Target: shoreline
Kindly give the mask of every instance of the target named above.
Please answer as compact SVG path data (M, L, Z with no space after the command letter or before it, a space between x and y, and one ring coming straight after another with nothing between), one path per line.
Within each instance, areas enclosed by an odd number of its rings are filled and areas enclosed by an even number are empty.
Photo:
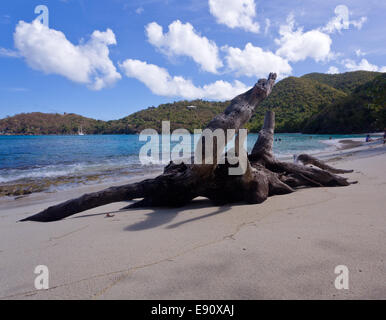
M0 137L3 136L24 136L28 137L33 136L39 137L44 136L86 136L113 135L139 135L140 133L141 132L136 132L134 133L110 133L90 134L86 134L82 135L76 134L23 134L12 134L0 133ZM291 134L312 135L323 135L327 136L336 135L345 135L349 133L313 133L291 132L277 132L274 134ZM372 136L379 136L383 135L383 132L376 132L368 133L370 132L366 132L362 133L350 133L353 135L366 135L368 134ZM249 133L257 134L260 132L258 131L249 131Z
M9 197L17 199L39 193L50 193L62 192L67 189L71 189L103 184L125 183L128 181L135 180L137 176L147 175L148 172L151 171L151 177L162 172L163 167L154 165L147 168L143 166L141 170L120 172L118 171L115 172L107 168L103 171L89 173L85 172L81 175L80 173L45 177L43 176L34 178L30 177L21 178L16 180L6 181L0 183L0 200L4 197ZM329 145L323 150L318 150L302 151L302 153L307 153L316 156L327 156L341 150L349 149L360 146L364 143L362 138L352 138L340 139L322 140L315 140L325 145ZM293 154L283 155L278 154L276 158L287 161L293 161Z
M323 156L336 167L355 170L347 177L359 183L345 187L300 189L291 194L271 197L261 204L255 205L235 204L219 207L202 198L197 198L188 206L181 208L148 208L121 210L128 202L114 203L80 213L61 221L49 223L16 222L27 216L57 203L80 195L80 188L54 194L38 194L12 201L0 201L0 299L359 299L386 299L386 290L383 285L386 268L385 260L386 220L384 215L386 184L384 165L386 157L386 147L382 145L365 145L352 149L339 150ZM50 290L34 290L34 267L43 264L50 269ZM333 284L335 278L334 267L343 264L350 269L350 290L336 290ZM92 192L107 186L88 186L81 192ZM106 213L113 213L113 217L107 218Z

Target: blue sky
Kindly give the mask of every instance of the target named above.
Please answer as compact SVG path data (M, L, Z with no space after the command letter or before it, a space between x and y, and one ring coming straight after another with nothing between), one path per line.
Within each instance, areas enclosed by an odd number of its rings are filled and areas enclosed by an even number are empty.
M386 71L386 42L385 23L386 2L375 0L334 1L330 0L279 0L271 1L249 0L105 0L38 0L2 0L0 10L0 118L22 112L71 112L103 120L117 119L144 108L166 102L197 98L216 100L228 99L245 90L270 71L278 72L280 78L290 75L299 76L311 72L328 72L332 73L360 70ZM37 5L46 5L49 11L48 26L40 19L33 22L39 15L34 12Z

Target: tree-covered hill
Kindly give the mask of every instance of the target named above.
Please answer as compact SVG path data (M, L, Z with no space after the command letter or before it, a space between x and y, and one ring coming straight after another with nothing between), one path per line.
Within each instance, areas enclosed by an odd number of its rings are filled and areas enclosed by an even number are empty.
M327 132L331 133L362 132L373 130L382 130L384 126L385 100L384 74L376 72L358 71L334 75L315 73L308 74L301 77L288 77L278 82L270 95L257 109L251 120L246 126L252 133L260 130L266 110L271 109L276 112L276 132ZM0 134L76 134L81 126L85 134L124 134L137 133L146 128L152 128L160 131L162 120L170 120L172 129L183 128L191 130L205 127L210 120L225 109L229 102L210 102L202 100L188 101L184 100L145 109L118 120L104 121L87 118L74 114L46 114L37 112L26 114L21 114L0 120Z
M160 132L161 128L161 124L163 120L170 120L171 124L171 130L179 128L185 128L193 132L194 129L203 127L217 114L224 110L229 102L211 102L200 100L182 101L160 105L156 108L152 107L137 112L122 119L109 121L96 120L73 114L52 114L36 112L19 114L14 116L5 118L0 120L0 133L7 134L32 135L48 135L55 134L64 135L71 134L69 135L77 134L80 128L87 134L127 134L138 133L142 130L148 128L154 128Z
M96 120L73 114L52 114L36 112L31 113L24 113L9 117L0 120L0 132L10 134L40 135L61 134L76 134L80 128L90 134L95 134L103 132L104 128L104 121Z
M314 80L294 77L289 77L282 80L276 84L271 94L260 106L247 126L252 131L259 131L263 122L265 112L268 108L276 112L276 132L297 132L301 131L304 121L319 110L320 105L330 104L337 101L345 97L345 93L332 87Z
M181 101L172 103L162 104L156 108L152 107L139 111L124 118L113 122L116 125L120 127L127 127L130 131L139 132L147 128L151 128L156 129L159 133L161 130L161 124L163 120L169 120L171 124L171 130L182 128L188 129L191 133L195 129L204 128L214 116L220 113L225 109L229 102L210 102L202 100L194 100L192 101Z
M307 74L302 76L301 78L315 80L335 88L344 92L347 94L351 94L355 88L363 84L372 80L376 77L382 74L378 72L364 71L353 71L355 72L350 72L334 74L312 73Z
M386 73L383 73L374 79L356 88L351 95L337 102L325 107L318 113L312 116L305 125L303 132L308 133L356 133L382 131L386 129Z

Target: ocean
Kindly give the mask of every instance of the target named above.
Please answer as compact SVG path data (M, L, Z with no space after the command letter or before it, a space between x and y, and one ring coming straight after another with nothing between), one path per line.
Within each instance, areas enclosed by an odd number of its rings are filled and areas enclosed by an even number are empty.
M0 191L3 187L3 195L14 195L30 193L37 191L55 191L62 188L72 187L77 184L88 184L128 179L161 171L164 164L160 160L143 166L139 160L139 150L147 141L139 141L139 135L86 135L84 136L0 136ZM362 135L314 135L292 134L275 134L274 151L277 157L284 157L305 152L311 153L336 149L329 138L336 139L366 137ZM249 152L257 139L258 134L248 134L247 148ZM21 192L16 191L15 186L19 188ZM8 191L12 188L13 193Z

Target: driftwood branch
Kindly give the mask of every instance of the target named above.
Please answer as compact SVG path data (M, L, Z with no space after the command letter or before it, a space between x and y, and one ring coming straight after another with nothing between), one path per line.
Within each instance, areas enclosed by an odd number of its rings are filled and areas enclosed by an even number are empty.
M297 160L303 163L304 165L311 164L324 170L328 171L332 173L338 173L336 174L342 173L340 174L346 173L350 173L354 171L352 170L347 170L334 168L321 161L316 158L306 154L302 154L297 157Z
M290 193L301 187L349 186L347 179L333 173L344 173L352 171L332 168L316 158L306 155L302 155L298 158L304 165L278 161L273 155L273 139L275 124L275 114L271 111L267 111L262 129L250 155L244 159L246 164L245 171L239 175L230 175L228 169L239 166L230 161L230 157L226 156L225 163L220 163L217 158L225 148L232 136L226 135L226 140L220 145L216 145L221 152L216 152L214 161L210 164L177 164L170 162L165 168L163 174L153 179L149 179L139 182L111 188L94 193L88 194L51 207L39 213L26 218L21 221L38 221L45 222L59 220L86 210L110 203L115 202L140 199L129 206L129 208L163 206L177 207L185 205L198 196L206 197L218 205L235 202L260 203L266 200L271 195ZM206 128L213 131L219 129L223 130L234 129L235 136L253 114L255 109L272 91L277 74L271 73L267 79L260 79L252 89L234 98L224 112L213 119ZM205 148L205 139L204 134L197 148L204 154ZM241 163L242 158L239 145L236 138L235 149ZM318 168L309 167L305 164L312 164Z

